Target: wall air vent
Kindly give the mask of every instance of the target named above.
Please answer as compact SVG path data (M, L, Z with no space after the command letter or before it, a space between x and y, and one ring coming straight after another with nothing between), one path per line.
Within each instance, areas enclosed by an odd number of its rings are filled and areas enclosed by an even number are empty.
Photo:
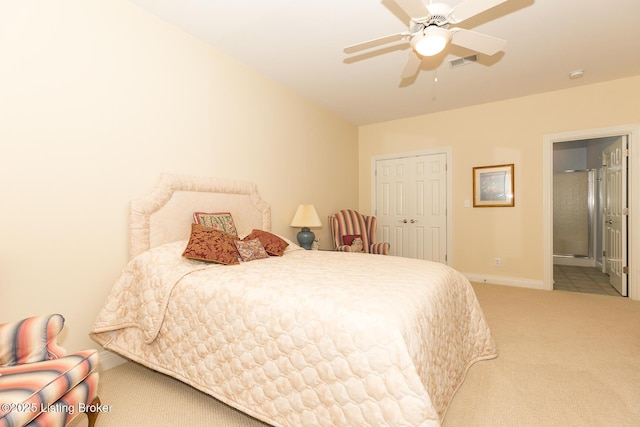
M450 64L451 68L454 68L462 66L477 61L477 54L472 54L474 55L466 56L468 57L457 58L450 61Z

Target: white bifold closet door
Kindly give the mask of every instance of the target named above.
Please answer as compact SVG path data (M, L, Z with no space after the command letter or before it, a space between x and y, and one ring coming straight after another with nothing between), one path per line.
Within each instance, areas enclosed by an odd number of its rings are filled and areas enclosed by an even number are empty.
M377 240L389 242L391 255L429 260L447 264L447 154L440 154L412 156L376 161L376 187L375 214L378 220Z

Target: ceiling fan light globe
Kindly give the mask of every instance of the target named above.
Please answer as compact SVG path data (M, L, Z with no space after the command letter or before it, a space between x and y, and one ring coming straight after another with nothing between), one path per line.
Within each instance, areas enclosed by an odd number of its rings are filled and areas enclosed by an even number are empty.
M423 34L414 37L411 43L414 50L421 56L433 56L443 51L450 40L451 36L449 31L445 29L437 27L429 27L424 30Z

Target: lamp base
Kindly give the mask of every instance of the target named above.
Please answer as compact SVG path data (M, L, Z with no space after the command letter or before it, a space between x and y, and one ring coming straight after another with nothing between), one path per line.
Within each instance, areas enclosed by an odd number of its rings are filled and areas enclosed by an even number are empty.
M300 246L306 250L310 250L313 242L315 238L315 234L311 231L309 227L303 227L297 235L297 239Z

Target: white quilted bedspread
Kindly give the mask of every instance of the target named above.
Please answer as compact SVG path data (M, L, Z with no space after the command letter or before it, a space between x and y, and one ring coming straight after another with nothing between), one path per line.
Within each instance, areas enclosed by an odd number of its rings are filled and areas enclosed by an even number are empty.
M400 257L291 249L282 256L227 266L190 261L180 256L187 242L175 242L152 249L132 260L116 283L92 330L91 336L105 348L181 380L265 422L277 426L439 426L444 413L472 363L496 356L495 344L470 284L461 274L445 265Z

